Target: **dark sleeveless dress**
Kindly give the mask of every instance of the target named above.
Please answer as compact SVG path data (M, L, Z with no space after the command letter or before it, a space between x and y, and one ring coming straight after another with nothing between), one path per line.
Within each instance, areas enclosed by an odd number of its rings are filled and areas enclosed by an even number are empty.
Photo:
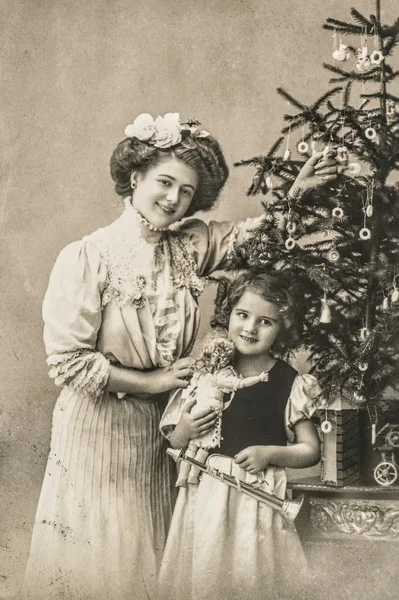
M261 382L251 387L243 389L237 391L229 407L224 410L222 420L222 438L221 446L213 451L217 453L232 457L248 446L263 445L276 445L285 446L287 442L287 436L284 423L284 415L287 403L297 371L279 359L269 372L269 381ZM225 400L229 400L227 394Z

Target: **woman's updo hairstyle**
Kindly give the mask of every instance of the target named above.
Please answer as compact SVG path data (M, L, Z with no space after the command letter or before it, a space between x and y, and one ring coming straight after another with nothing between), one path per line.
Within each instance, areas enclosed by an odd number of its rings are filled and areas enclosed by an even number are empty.
M131 194L131 175L132 171L144 173L149 169L155 166L163 160L173 157L181 160L188 166L194 169L198 176L198 186L192 201L185 216L190 216L200 210L206 211L213 207L228 177L228 168L218 142L210 135L203 137L196 136L187 131L180 142L172 147L165 149L158 148L134 137L125 139L119 143L112 155L110 162L110 168L111 176L115 184L116 193L124 197Z
M232 281L224 281L220 283L216 300L215 312L211 322L212 327L223 327L227 329L232 311L246 291L250 291L256 293L266 301L275 305L281 316L282 327L276 340L273 345L272 350L279 354L284 354L300 345L303 324L304 306L288 275L282 271L274 271L269 273L251 272L242 273Z

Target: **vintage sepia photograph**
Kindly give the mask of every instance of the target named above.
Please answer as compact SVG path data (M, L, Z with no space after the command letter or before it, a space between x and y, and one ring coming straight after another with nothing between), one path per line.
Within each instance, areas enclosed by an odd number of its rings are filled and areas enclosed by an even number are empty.
M393 0L5 0L1 1L0 220L0 600L393 600L399 597L399 127L399 9Z

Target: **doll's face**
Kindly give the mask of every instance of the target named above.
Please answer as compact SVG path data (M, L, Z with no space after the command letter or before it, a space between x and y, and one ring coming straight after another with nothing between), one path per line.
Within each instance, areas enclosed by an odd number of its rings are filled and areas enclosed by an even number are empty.
M144 172L132 172L131 180L134 187L132 201L133 207L153 225L163 229L183 218L191 203L198 185L198 176L195 170L173 156L169 156Z
M241 297L235 306L234 306L230 315L228 333L229 337L233 342L239 354L246 356L251 356L268 355L271 347L278 336L282 326L280 314L276 305L263 299L260 295L247 289Z

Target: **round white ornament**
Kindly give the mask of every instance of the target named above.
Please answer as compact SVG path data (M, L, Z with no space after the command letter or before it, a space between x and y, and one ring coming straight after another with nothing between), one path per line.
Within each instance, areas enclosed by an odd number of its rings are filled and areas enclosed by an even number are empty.
M289 237L285 242L285 248L286 246L287 250L291 250L295 247L296 243L294 239L291 237Z
M331 432L332 430L332 425L330 421L326 420L324 420L321 424L321 431L326 434Z
M302 141L300 143L299 141L297 148L299 153L304 154L305 154L308 152L309 148L308 142Z
M370 62L373 64L378 65L384 60L384 56L382 52L378 50L375 50L371 53L370 58Z
M339 219L343 218L344 214L344 212L342 208L340 207L335 207L332 211L332 216L338 219Z
M365 131L365 136L369 139L371 140L376 138L377 134L376 130L372 127L370 125Z
M371 230L365 227L360 230L359 235L360 239L365 240L367 240L371 238Z

